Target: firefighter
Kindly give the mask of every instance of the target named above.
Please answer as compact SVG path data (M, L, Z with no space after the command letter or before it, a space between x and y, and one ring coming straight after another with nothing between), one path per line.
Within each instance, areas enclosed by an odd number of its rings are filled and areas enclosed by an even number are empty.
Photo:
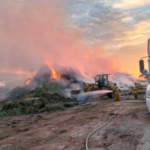
M134 92L133 90L134 94L135 99L138 99L138 84L136 82L134 86Z
M116 83L114 85L113 91L114 95L114 99L115 101L119 101L119 89Z

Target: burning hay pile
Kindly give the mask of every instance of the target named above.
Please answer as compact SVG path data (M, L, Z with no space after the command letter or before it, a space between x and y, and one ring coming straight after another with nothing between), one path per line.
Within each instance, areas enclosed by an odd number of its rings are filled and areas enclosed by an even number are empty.
M64 97L70 97L71 86L74 84L78 84L78 81L77 83L76 79L71 72L72 71L65 73L67 72L63 70L59 75L51 68L47 65L43 66L42 66L32 80L26 82L26 85L22 87L19 86L11 90L6 96L7 100L16 100L21 99L32 91L38 88L44 88L51 92L53 92L58 94Z
M7 100L0 109L0 116L7 116L14 115L29 114L45 112L51 112L61 110L78 105L78 101L70 98L71 83L75 82L75 79L68 74L67 75L63 74L59 79L56 79L57 75L48 66L43 66L38 72L30 83L25 85L24 87L17 87L10 91L6 96L7 96Z

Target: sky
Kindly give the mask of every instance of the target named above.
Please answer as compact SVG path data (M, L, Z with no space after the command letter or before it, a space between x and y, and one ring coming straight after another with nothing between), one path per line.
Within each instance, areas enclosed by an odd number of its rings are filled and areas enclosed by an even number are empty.
M83 33L85 41L93 45L97 44L98 45L103 45L104 51L110 55L114 54L113 60L120 64L121 71L126 71L132 74L137 75L139 74L139 69L138 62L141 57L147 55L147 41L150 36L150 0L131 0L133 1L122 0L74 0L74 4L71 0L70 0L68 6L68 8L71 13L69 14L72 20L73 27ZM69 7L70 4L73 3L73 7Z
M54 66L61 64L72 67L77 68L82 72L86 72L95 74L102 72L108 73L116 71L121 72L128 72L135 76L139 76L139 59L143 56L147 56L147 41L150 36L150 0L133 0L131 1L123 0L49 0L0 0L0 72L32 72L39 69L38 68L47 61L48 61Z

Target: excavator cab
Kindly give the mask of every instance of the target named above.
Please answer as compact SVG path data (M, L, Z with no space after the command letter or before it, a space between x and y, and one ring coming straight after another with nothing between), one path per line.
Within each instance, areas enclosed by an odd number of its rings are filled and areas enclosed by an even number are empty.
M95 78L96 85L97 83L100 90L101 89L104 87L107 88L109 87L108 77L108 74L100 74L102 75L97 75Z

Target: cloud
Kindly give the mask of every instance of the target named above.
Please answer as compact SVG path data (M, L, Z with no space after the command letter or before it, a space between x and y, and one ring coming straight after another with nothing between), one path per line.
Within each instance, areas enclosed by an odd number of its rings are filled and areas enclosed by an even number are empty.
M131 17L126 17L121 20L124 22L129 22L133 20L133 18Z
M121 33L114 36L113 39L115 43L116 41L116 45L117 43L121 43L120 47L133 46L139 45L144 43L147 42L148 37L149 39L150 31L150 23L149 25L150 19L147 20L143 21L138 23L134 25L130 28Z
M105 49L118 49L123 47L124 46L128 46L134 43L139 43L137 44L143 43L149 33L149 25L148 21L149 21L150 14L147 10L141 14L141 10L131 11L119 10L113 7L114 6L114 2L106 1L102 0L96 1L98 0L90 0L86 1L80 0L82 1L74 1L71 8L68 8L69 14L72 21L72 29L80 31L82 33L86 43L93 45L97 44L101 44L103 45ZM138 4L135 1L134 2L134 4ZM122 3L125 1L121 1Z
M149 38L150 32L149 24L150 12L148 8L147 8L150 3L148 0L142 1L136 0L130 1L120 0L116 1L102 0L91 0L85 1L83 0L75 1L67 0L72 7L68 7L68 16L72 21L70 26L73 30L78 31L83 35L84 41L90 45L103 45L104 50L105 54L109 55L114 56L115 60L117 55L121 57L116 60L119 62L121 70L127 71L138 74L139 70L138 64L139 58L144 55L146 55L147 47L146 49L147 43L147 39ZM127 58L130 56L134 56L129 59Z
M148 5L150 5L150 1L148 0L122 0L120 1L119 1L113 4L113 7L116 8L127 10L130 9L134 9L147 6Z
M114 9L104 1L88 0L90 1L80 1L72 3L72 5L70 4L72 7L69 7L68 9L70 20L72 20L73 29L77 29L78 30L82 33L84 38L85 38L87 44L87 40L91 45L100 44L107 44L106 40L107 41L110 41L111 37L118 32L120 32L126 29L127 23L124 21L122 21L123 19L129 17L125 13L118 10ZM73 27L76 26L76 28Z

